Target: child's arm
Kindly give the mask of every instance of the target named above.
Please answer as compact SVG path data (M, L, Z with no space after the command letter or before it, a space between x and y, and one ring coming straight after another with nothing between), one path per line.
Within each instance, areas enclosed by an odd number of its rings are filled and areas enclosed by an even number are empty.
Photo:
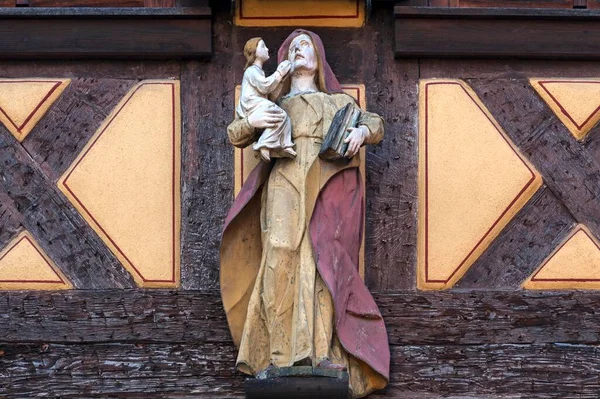
M266 96L267 95L274 90L287 74L290 68L289 61L283 61L278 67L276 71L272 75L268 77L264 77L255 70L250 71L250 67L248 71L251 75L249 76L251 85L255 87L258 92Z

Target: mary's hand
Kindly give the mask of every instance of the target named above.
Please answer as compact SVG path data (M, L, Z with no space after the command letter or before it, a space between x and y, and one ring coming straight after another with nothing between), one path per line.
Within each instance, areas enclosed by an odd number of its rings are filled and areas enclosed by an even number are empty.
M251 113L248 117L248 122L252 128L259 129L272 128L276 127L278 123L282 122L285 118L285 112L279 108L275 106L271 107L265 108L260 108Z
M344 142L348 143L348 147L347 151L345 155L347 158L351 158L359 151L367 136L369 132L367 127L362 125L356 128L349 128L350 133Z

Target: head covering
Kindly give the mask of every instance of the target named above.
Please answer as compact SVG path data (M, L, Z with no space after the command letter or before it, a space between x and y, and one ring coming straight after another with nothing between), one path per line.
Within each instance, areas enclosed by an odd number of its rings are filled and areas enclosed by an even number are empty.
M302 29L297 29L288 36L279 49L278 54L278 63L288 59L289 46L294 38L302 34L306 34L311 38L316 54L318 62L318 78L317 85L320 90L329 94L343 92L342 88L328 63L327 63L325 55L325 50L321 39L316 33Z

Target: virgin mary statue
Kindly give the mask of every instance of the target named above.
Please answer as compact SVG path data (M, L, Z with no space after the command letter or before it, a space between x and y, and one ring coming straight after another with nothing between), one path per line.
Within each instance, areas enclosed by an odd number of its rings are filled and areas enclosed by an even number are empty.
M358 266L364 210L362 181L360 176L358 151L362 144L377 144L383 138L383 120L376 114L363 112L357 128L351 129L349 137L348 161L323 161L318 156L322 142L337 111L355 100L343 92L325 57L325 52L320 36L305 30L295 30L283 43L278 54L278 63L288 59L291 63L291 71L282 88L277 102L290 118L297 155L295 159L279 158L269 163L261 162L251 173L226 218L221 247L221 293L233 339L239 350L236 366L243 372L254 375L267 368L299 365L348 370L351 395L361 397L385 386L389 379L389 347L384 323L377 306L358 273ZM276 108L235 120L227 127L230 140L236 147L245 147L255 142L262 129L275 125L286 116Z

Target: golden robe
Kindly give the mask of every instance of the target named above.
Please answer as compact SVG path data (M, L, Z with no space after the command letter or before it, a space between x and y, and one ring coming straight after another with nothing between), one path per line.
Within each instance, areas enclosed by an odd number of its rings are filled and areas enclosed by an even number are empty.
M346 94L330 94L315 92L284 98L280 104L292 121L292 136L296 146L297 157L293 159L277 159L260 196L260 237L262 252L258 254L237 253L241 257L260 258L257 271L250 261L240 261L240 267L233 271L222 273L221 280L224 302L235 343L239 346L237 365L241 371L254 375L271 364L281 367L291 366L299 362L308 362L315 366L324 359L348 365L351 391L354 397L361 397L386 385L385 379L363 362L348 355L334 334L334 308L331 295L317 270L308 227L319 191L334 174L345 168L357 167L360 163L358 154L348 163L332 163L319 160L318 153L333 117L338 110L354 100ZM242 147L254 142L255 132L244 119L238 119L229 126L228 133L233 144ZM364 143L378 143L383 135L383 120L375 114L365 112L358 123L368 127L370 133ZM258 237L241 236L236 241L257 241ZM247 286L239 281L250 278L253 273L255 277ZM226 296L236 291L235 300L227 301Z

